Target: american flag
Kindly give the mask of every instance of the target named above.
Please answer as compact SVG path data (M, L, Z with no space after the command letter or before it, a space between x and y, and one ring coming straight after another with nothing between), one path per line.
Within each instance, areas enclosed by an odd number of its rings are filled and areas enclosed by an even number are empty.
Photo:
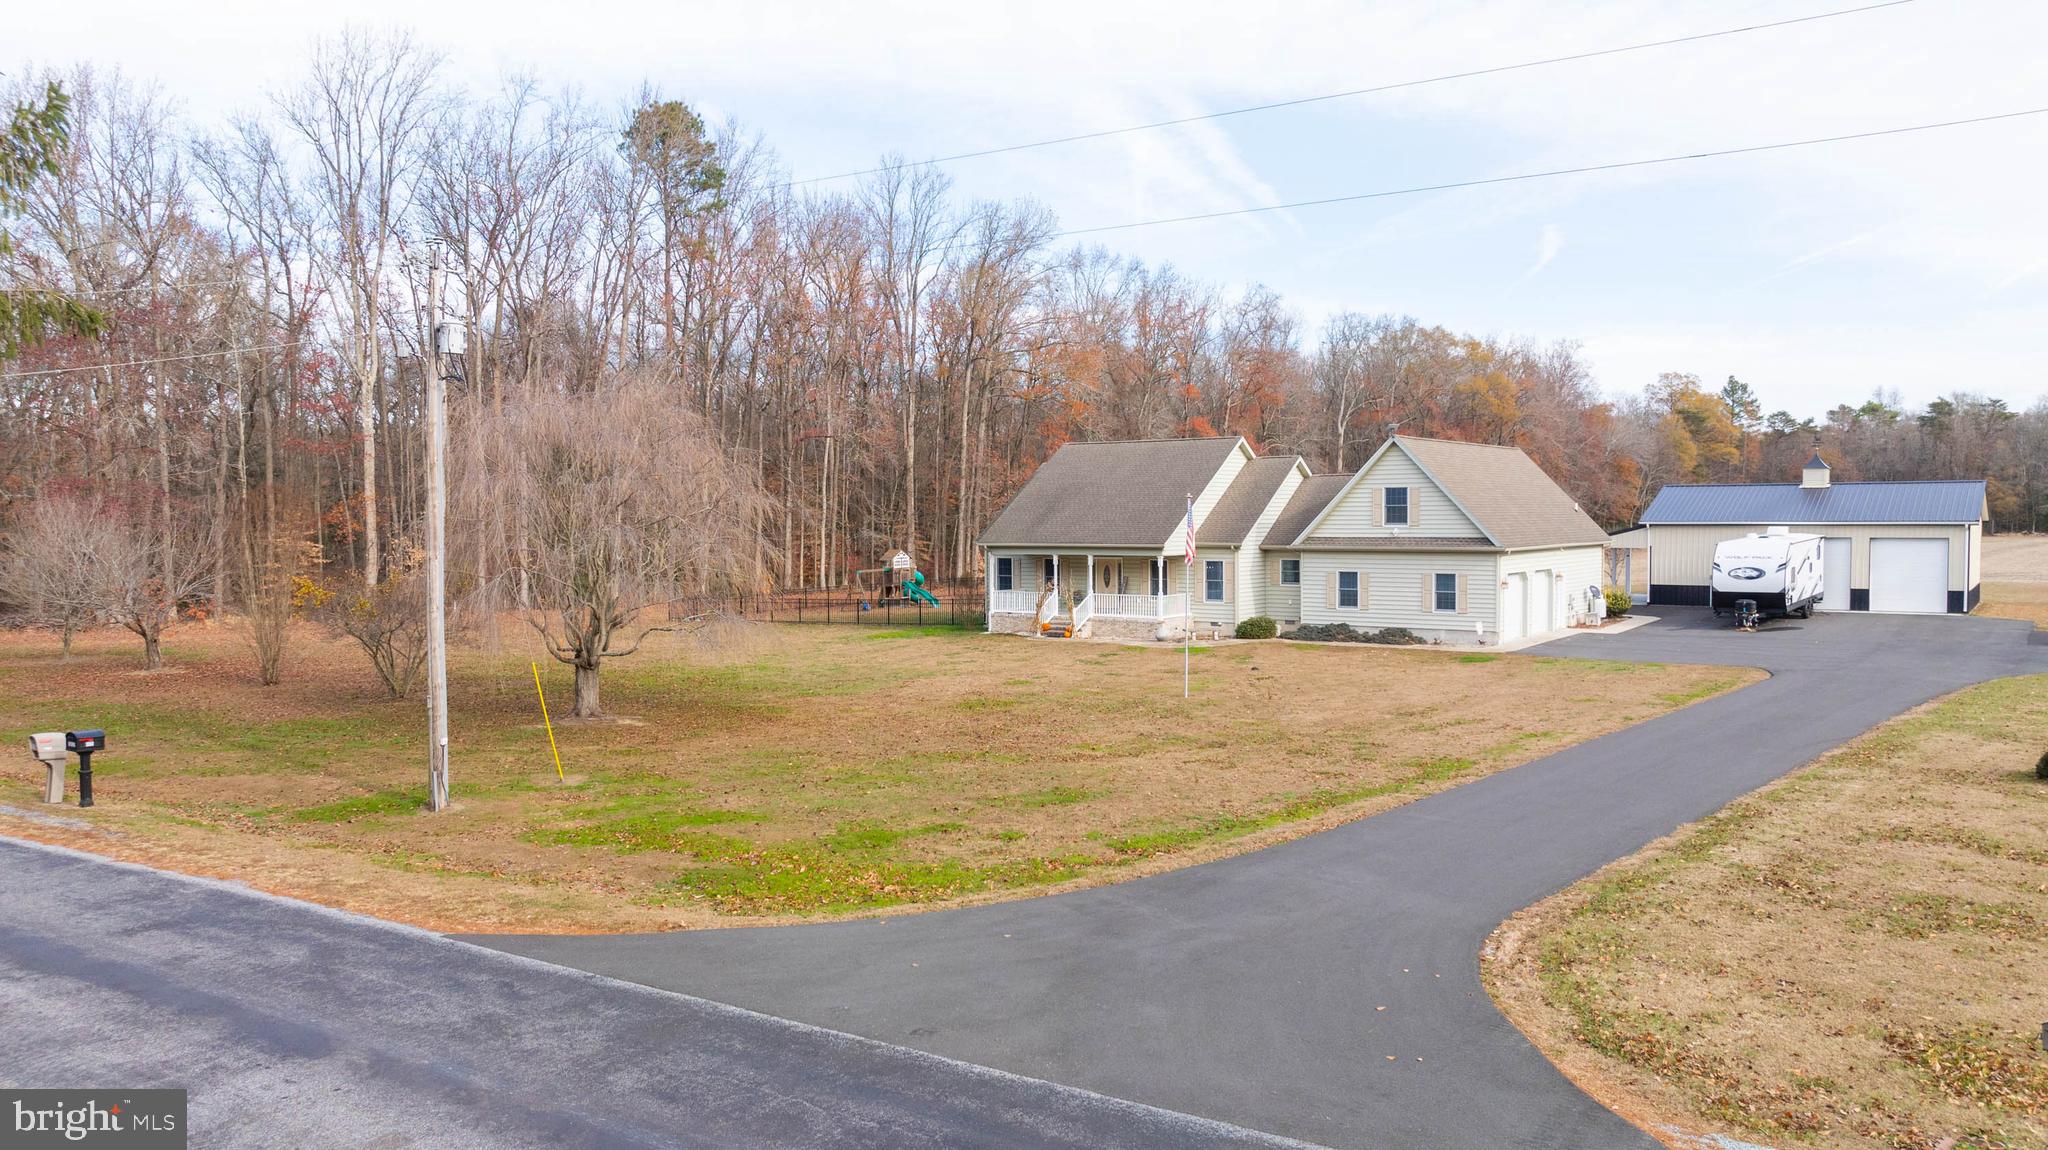
M1185 526L1185 550L1184 561L1186 566L1192 567L1196 560L1195 527L1191 495L1188 499Z

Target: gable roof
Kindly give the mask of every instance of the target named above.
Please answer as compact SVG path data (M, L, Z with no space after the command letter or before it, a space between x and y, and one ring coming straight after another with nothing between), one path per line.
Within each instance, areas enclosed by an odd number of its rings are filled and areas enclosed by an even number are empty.
M1796 484L1668 484L1660 490L1640 518L1643 524L1958 523L1977 523L1984 517L1987 484L1980 480L1953 481L1865 482L1834 483L1824 488L1803 488Z
M1163 546L1184 518L1190 493L1201 493L1232 453L1244 448L1238 437L1067 443L1045 461L983 532L977 543L984 546L1056 545L1157 548Z
M1401 449L1497 548L1510 549L1604 543L1608 535L1521 448L1396 435L1381 446L1346 486L1347 491L1389 450Z
M1299 484L1281 513L1269 529L1260 546L1279 548L1292 546L1307 527L1349 483L1353 473L1332 473L1308 476Z
M1220 499L1198 526L1196 540L1198 545L1243 545L1290 472L1307 465L1297 456L1271 456L1249 460L1235 477Z

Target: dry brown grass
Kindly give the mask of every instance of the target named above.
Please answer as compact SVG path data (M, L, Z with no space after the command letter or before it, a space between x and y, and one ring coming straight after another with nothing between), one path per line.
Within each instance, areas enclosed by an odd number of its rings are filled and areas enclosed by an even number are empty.
M1756 672L1268 642L1195 651L1193 701L1180 700L1180 653L1166 649L1036 641L955 631L786 626L749 628L714 650L672 640L606 669L605 701L621 718L556 725L570 785L555 782L520 631L508 629L506 649L460 651L453 668L455 810L424 815L420 703L383 701L367 665L351 647L301 634L283 685L258 687L247 654L225 628L185 627L171 636L169 671L143 675L115 636L91 636L68 663L42 635L0 637L0 713L12 731L104 724L112 746L98 761L98 800L86 832L0 815L0 828L444 929L596 930L696 926L999 898L1175 867L1371 813L1754 679ZM34 809L34 774L23 757L0 773L0 803ZM569 676L543 664L552 698L566 705Z
M2037 1045L2048 1002L2048 787L2034 778L2034 762L2048 744L2048 676L1984 684L1901 719L1509 920L1489 947L1486 978L1507 1013L1581 1085L1649 1128L1727 1131L1741 1138L1849 1150L1928 1150L1950 1136L1960 1148L2048 1147L2048 1061Z
M2048 535L2008 535L1987 536L1984 542L1981 600L1976 614L2032 621L2038 628L2048 628Z

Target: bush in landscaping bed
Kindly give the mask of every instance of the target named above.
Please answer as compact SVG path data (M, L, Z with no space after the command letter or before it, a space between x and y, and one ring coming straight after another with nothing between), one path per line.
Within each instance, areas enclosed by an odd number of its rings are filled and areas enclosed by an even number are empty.
M2048 780L2048 752L2044 752L2040 759L2038 760L2036 770L2037 779Z
M1388 645L1419 645L1427 641L1404 628L1392 627L1376 631L1355 629L1345 623L1304 625L1289 633L1287 638L1315 642L1343 642Z
M1629 592L1616 588L1605 589L1604 595L1608 616L1613 617L1627 616L1633 605Z
M1255 616L1246 619L1237 624L1234 636L1239 639L1269 639L1277 636L1278 626L1276 620L1266 616Z

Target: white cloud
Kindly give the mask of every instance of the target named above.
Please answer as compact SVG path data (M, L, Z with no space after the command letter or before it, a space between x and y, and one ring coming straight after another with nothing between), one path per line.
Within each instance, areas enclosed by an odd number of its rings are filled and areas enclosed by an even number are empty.
M1554 224L1545 224L1540 232L1537 258L1524 274L1522 278L1526 280L1533 277L1550 264L1565 246L1565 237L1562 229Z

